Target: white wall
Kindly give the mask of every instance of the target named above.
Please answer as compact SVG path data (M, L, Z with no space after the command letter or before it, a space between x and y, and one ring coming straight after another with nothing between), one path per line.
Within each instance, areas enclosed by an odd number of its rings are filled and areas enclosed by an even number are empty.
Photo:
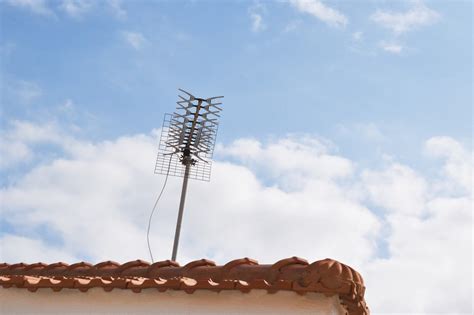
M5 289L0 287L0 314L30 313L57 314L82 313L111 313L115 314L120 313L135 314L139 313L170 314L306 314L325 314L338 315L346 313L341 307L337 296L327 297L321 294L311 293L302 296L290 291L280 291L274 294L269 294L264 290L253 290L249 293L242 293L238 291L223 291L219 293L205 290L197 290L192 294L188 294L182 291L172 291L160 292L155 289L146 289L138 293L127 290L116 289L110 292L106 292L100 288L91 289L85 293L75 289L64 289L59 292L54 292L50 289L39 289L35 292L30 292L25 289L11 288Z

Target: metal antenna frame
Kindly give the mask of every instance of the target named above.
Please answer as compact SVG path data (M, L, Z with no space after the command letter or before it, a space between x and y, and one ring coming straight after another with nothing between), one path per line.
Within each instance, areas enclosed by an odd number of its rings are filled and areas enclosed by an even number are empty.
M188 182L189 178L206 181L210 180L211 161L213 153L218 127L219 112L223 109L217 106L223 104L218 102L213 103L213 101L224 97L218 96L205 99L196 97L188 92L178 89L186 96L178 95L180 99L177 103L176 111L172 114L165 114L159 147L159 151L155 168L155 174L166 174L183 177L183 181L178 215L172 254L172 260L175 261L177 254L182 220Z

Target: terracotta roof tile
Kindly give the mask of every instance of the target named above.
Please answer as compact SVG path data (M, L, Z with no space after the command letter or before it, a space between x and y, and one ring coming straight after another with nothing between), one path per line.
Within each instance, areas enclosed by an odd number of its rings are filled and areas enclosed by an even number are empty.
M245 293L253 289L262 289L272 293L282 290L304 294L308 292L322 293L328 296L338 295L341 303L349 314L370 314L364 299L365 289L362 277L352 268L334 260L326 259L310 263L296 256L278 261L272 265L261 265L255 260L248 258L237 259L219 267L212 261L205 259L193 261L181 267L177 262L167 260L151 264L145 261L137 260L121 264L111 261L102 262L95 265L85 262L81 262L70 265L60 262L52 264L37 263L33 264L16 263L12 265L0 262L0 285L4 288L24 288L33 292L41 288L49 288L56 292L65 289L77 289L84 292L91 288L101 287L106 291L117 289L128 289L134 292L153 288L163 291L171 289L192 293L196 290L238 290Z

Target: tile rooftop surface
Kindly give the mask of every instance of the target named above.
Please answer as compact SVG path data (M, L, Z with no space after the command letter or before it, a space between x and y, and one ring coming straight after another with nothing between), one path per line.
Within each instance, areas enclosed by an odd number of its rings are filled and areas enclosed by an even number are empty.
M141 260L132 261L122 264L111 261L106 261L94 265L84 262L69 265L61 262L50 264L39 263L31 264L20 263L16 264L0 263L0 285L4 288L23 288L33 292L39 289L47 288L57 291L64 289L74 289L84 292L91 288L102 288L106 291L117 289L127 289L138 293L144 289L156 288L160 291L173 290L182 290L190 294L197 290L236 290L246 293L253 289L267 290L268 294L282 290L293 291L299 294L310 292L320 293L330 296L338 295L341 304L349 314L370 314L364 298L365 288L361 275L350 267L331 259L320 260L310 264L302 258L293 257L281 260L272 265L260 265L255 260L247 258L233 260L219 267L212 261L204 259L193 261L183 266L169 260L156 262L152 264Z

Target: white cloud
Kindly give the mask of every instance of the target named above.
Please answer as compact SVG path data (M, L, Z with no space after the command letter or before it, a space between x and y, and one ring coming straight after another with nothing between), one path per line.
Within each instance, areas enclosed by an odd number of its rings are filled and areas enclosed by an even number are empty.
M260 145L262 154L241 156L253 165L259 165L274 154L282 155L265 161L275 169L268 171L279 176L286 172L304 172L304 166L295 165L313 153L319 154L312 162L322 162L323 166L312 167L311 172L322 173L320 178L303 174L305 184L293 192L287 192L277 187L263 185L248 168L235 163L214 162L212 183L191 182L183 231L182 260L196 259L211 252L212 257L222 262L236 256L251 256L267 261L298 253L314 260L318 252L347 261L360 262L373 254L374 247L368 236L374 236L378 228L377 219L333 181L334 177L350 177L345 159L331 156L325 153L326 148L318 140L307 139L299 143L293 139L283 139L269 145ZM0 195L5 207L5 214L16 227L32 227L44 225L57 233L63 244L62 250L72 256L84 254L96 260L112 258L122 260L144 258L147 253L144 240L144 229L153 199L163 179L152 174L156 150L154 137L137 135L94 144L68 141L64 144L69 157L56 159L35 168L14 185L3 190ZM160 207L154 225L152 238L157 257L167 258L174 226L176 202L180 187L180 180L170 179L168 189ZM362 219L356 228L343 218ZM253 240L253 247L242 241L242 233ZM288 166L283 165L285 156L295 161ZM23 132L25 139L35 138L32 132ZM350 236L351 241L336 236L343 233ZM40 138L51 138L53 142L57 141L54 136L45 135ZM130 244L128 252L122 250L124 244ZM267 253L260 252L262 245L269 249ZM233 146L228 149L239 159ZM334 170L322 170L324 166ZM267 237L274 235L275 241ZM306 241L300 241L303 235Z
M78 261L78 256L72 256L65 252L61 248L57 248L40 240L14 235L7 234L0 237L0 252L8 253L11 260L18 261L31 261L33 256L36 262L55 262L62 261L66 262L71 261ZM54 260L50 259L54 256Z
M39 15L50 16L54 15L53 11L48 7L46 1L44 0L7 0L6 3L10 4L10 5L28 10L34 13Z
M457 189L455 195L451 186L440 186L439 182L445 182L453 179L465 184L467 179L458 176L463 173L472 174L473 165L472 158L460 143L449 137L436 137L428 140L424 146L429 153L445 158L443 170L447 170L454 164L462 167L453 172L441 172L438 178L427 179L408 166L393 162L385 169L380 171L366 170L362 173L362 185L367 192L370 199L378 208L387 211L384 219L389 233L386 240L389 257L376 259L363 266L361 270L368 285L368 297L372 307L379 313L469 313L472 299L472 286L470 282L472 275L472 208L473 198L471 190ZM457 283L465 283L466 287L447 294L445 287L454 288Z
M390 167L382 171L377 171L367 170L362 173L362 181L363 185L368 192L370 198L375 205L393 213L404 214L419 214L423 213L426 202L425 198L427 187L425 180L418 175L411 169L405 166L395 163L393 163Z
M371 16L371 20L383 27L389 29L397 35L413 30L420 27L430 25L436 22L440 19L440 14L434 10L427 7L420 1L416 1L414 6L405 12L396 12L385 10L378 10Z
M440 194L427 201L426 206L430 215L426 218L413 214L390 214L386 219L391 232L386 241L389 245L390 257L386 259L377 259L364 266L362 272L368 286L369 302L373 310L377 309L377 313L417 313L432 314L436 313L467 314L471 311L472 293L472 286L471 282L472 272L472 195L466 195L457 198L445 197ZM447 293L447 287L454 290Z
M252 31L257 32L262 31L265 27L264 23L263 25L263 20L262 15L256 13L252 13L251 12L250 17L252 21Z
M388 221L392 231L387 241L390 245L391 255L389 259L378 259L366 265L362 271L368 284L368 297L371 307L379 313L419 313L432 314L437 313L466 314L470 312L472 297L472 287L471 283L472 271L471 245L472 221L471 209L472 205L472 199L466 198L444 202L440 198L429 203L432 213L429 219L424 219L397 215L389 216ZM455 291L445 292L447 287Z
M18 121L16 120L9 123L8 129L1 130L0 141L0 169L8 168L30 162L35 158L34 148L38 145L45 144L54 145L62 149L67 152L82 148L80 144L75 138L68 135L54 122L39 124L26 121Z
M432 138L426 142L426 152L443 160L442 171L437 179L428 178L409 166L390 160L386 168L358 170L354 162L335 153L330 144L311 135L294 135L265 142L254 139L239 139L228 145L218 146L211 183L191 181L184 217L179 256L181 262L206 257L221 263L238 257L251 256L266 264L295 254L313 260L329 257L343 261L361 271L367 286L367 300L373 313L400 313L469 312L472 294L471 279L472 194L470 190L459 189L453 194L454 185L447 190L437 185L435 181L452 180L460 184L466 182L459 174L472 171L472 160L466 149L453 139L445 137ZM1 259L10 262L26 262L88 259L92 262L110 259L123 261L147 257L145 230L150 209L164 178L153 174L158 130L149 135L138 134L100 142L80 141L62 129L58 137L43 125L21 122L6 133L21 133L22 143L33 151L31 144L41 140L59 144L67 153L34 167L0 191L3 218L15 229L2 237ZM152 225L152 245L156 259L169 259L174 230L181 180L170 178ZM386 240L388 256L380 258L376 250L382 236ZM469 169L461 170L449 168L450 164L466 164ZM45 240L40 232L45 227L51 232Z
M317 18L327 24L331 26L340 27L345 27L348 23L348 18L343 14L337 10L330 7L326 5L322 2L318 0L290 0L289 3L301 12L307 13Z
M144 35L138 32L124 31L123 30L122 34L126 42L135 49L138 50L142 49L142 47L146 44L147 40Z
M400 54L403 50L403 46L399 43L393 42L381 41L379 44L380 47L385 51L389 53L396 54Z
M265 6L259 3L258 3L250 7L248 11L251 22L251 30L254 32L260 32L266 29L266 24L265 26L263 15L265 11Z
M32 153L29 147L23 143L18 141L6 141L5 136L2 135L0 138L0 169L11 167L11 166L22 162L26 162L31 160Z
M71 17L76 18L81 18L85 13L89 12L94 8L100 7L107 9L118 19L126 19L127 15L127 11L122 6L122 0L106 0L102 1L84 0L61 0L56 2L58 3L55 9L59 9ZM5 2L12 6L25 9L39 15L50 16L56 16L56 14L48 3L52 1L42 0L6 0Z
M89 0L63 0L60 6L60 8L70 16L75 18L79 18L93 7L93 2Z
M258 170L266 177L272 180L277 180L278 184L284 189L292 190L301 188L301 183L306 182L310 178L317 178L325 180L331 180L350 176L353 172L353 165L350 160L328 153L328 149L327 145L317 138L307 135L292 135L274 142L270 142L265 145L254 139L239 139L232 143L229 147L219 146L215 154L236 159L253 170Z
M455 191L460 188L464 188L467 192L472 190L473 175L472 174L473 155L466 151L462 145L451 138L447 137L433 137L427 141L425 149L428 154L434 157L445 158L446 162L442 171L445 178L450 180L448 182L444 181L444 185L456 185L453 189Z
M29 146L33 143L44 142L55 142L58 134L54 132L51 124L40 126L26 122L18 121L12 121L10 124L10 129L2 131L0 138L0 169L31 161L33 155L32 148Z

